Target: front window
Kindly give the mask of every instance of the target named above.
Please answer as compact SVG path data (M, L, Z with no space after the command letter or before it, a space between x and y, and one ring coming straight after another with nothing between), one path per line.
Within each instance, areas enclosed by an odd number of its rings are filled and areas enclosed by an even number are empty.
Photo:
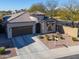
M50 23L48 26L48 31L52 31L52 25Z
M47 31L52 32L54 28L53 29L54 23L48 22L47 25Z

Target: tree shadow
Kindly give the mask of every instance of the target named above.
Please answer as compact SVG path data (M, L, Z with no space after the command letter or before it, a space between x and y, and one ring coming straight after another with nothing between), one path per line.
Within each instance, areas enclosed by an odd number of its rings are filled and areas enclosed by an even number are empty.
M67 57L56 58L57 59L79 59L79 54L75 54L77 55L65 56Z
M29 45L35 42L36 41L31 38L33 37L29 37L25 36L26 37L22 36L19 38L19 37L14 39L16 47L19 49Z

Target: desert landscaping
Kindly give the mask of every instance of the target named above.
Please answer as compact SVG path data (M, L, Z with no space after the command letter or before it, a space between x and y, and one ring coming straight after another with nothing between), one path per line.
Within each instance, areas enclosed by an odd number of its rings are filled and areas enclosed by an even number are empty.
M65 47L69 48L67 47L72 46L79 45L79 42L77 38L72 37L65 34L55 33L49 33L51 34L39 35L37 36L39 40L41 40L47 47L51 49L56 48Z

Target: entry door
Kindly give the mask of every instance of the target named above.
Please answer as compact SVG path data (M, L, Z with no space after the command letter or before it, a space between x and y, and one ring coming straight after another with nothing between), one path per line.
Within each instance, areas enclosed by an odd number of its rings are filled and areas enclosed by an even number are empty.
M36 33L41 33L41 25L42 24L38 23L36 25Z

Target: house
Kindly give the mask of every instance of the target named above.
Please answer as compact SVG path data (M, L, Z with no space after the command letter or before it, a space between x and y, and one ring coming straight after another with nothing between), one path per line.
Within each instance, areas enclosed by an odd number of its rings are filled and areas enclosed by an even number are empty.
M55 32L56 30L56 25L55 27L56 23L55 25L55 20L50 19L47 17L42 13L31 13L33 14L26 12L22 12L14 14L13 14L6 19L6 21L4 20L5 18L4 16L3 20L5 21L4 24L5 22L6 34L7 32L7 37L10 38L17 36L24 35L33 34L46 33Z

